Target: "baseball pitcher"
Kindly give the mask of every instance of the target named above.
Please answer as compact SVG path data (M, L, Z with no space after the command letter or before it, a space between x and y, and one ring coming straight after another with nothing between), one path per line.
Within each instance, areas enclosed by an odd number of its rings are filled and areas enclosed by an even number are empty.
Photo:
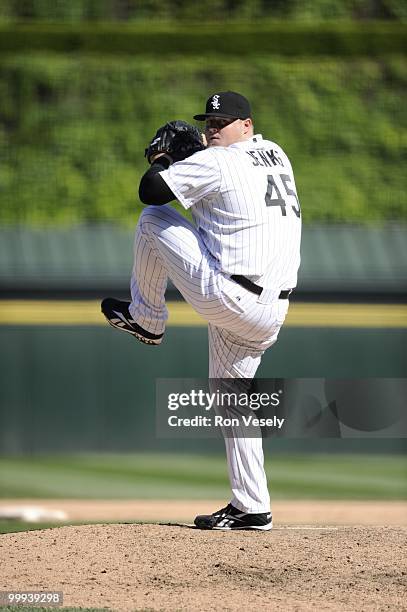
M209 377L218 379L235 378L253 379L264 352L275 343L288 311L290 294L297 284L297 274L300 262L301 211L290 161L279 145L254 133L251 110L248 100L237 92L227 91L213 94L207 101L205 112L194 116L196 120L205 122L205 145L198 129L182 121L173 121L160 128L145 152L151 166L141 179L139 193L141 201L147 205L140 217L136 232L134 266L131 281L131 303L108 298L102 301L102 311L110 325L128 333L146 344L157 345L162 342L168 315L164 295L169 277L184 298L208 323L209 347ZM195 525L201 529L241 529L268 530L273 528L261 438L229 437L225 441L232 496L229 505L212 514L195 517ZM167 203L177 199L185 209L191 209L194 224L189 222Z

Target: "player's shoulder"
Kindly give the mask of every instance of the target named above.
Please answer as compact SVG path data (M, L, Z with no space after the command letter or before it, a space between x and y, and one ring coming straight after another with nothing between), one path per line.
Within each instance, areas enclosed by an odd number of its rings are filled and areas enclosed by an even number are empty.
M253 144L254 148L265 149L271 149L280 151L284 153L282 146L280 145L276 142L272 140L262 138L262 137L258 138L254 137L253 140Z
M216 146L210 146L203 150L196 153L192 156L194 164L210 167L214 170L218 170L219 171L223 164L227 162L231 153L230 147Z
M266 150L273 151L274 154L279 157L283 160L285 165L292 166L288 156L282 146L275 141L261 138L262 139L254 143L255 147L260 150Z
M271 140L263 138L262 134L256 134L247 140L237 142L229 146L226 150L233 153L239 153L245 152L249 150L277 150L283 152L282 147L277 143ZM220 149L222 147L216 147Z
M185 163L191 160L191 162L201 164L212 164L216 163L216 153L214 150L215 147L206 147L206 148L193 154L193 155L185 159Z
M197 172L201 172L205 170L209 173L214 173L219 172L219 163L210 148L206 148L178 161L173 163L168 170L170 174L179 173L190 173L191 175Z

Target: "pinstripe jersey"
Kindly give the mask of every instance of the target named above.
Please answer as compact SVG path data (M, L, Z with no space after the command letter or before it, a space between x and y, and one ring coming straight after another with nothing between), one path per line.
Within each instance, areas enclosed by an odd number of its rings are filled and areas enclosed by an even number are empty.
M242 274L266 288L285 289L296 287L300 258L301 215L291 163L281 147L258 134L245 141L235 143L227 147L211 147L171 166L160 174L183 207L191 210L194 221L206 246L218 263L219 269L225 274Z
M300 259L301 214L290 162L280 146L257 135L247 140L224 147L211 147L171 166L160 174L181 204L192 212L195 226L170 206L149 206L140 216L135 241L135 257L131 285L132 300L129 311L134 321L144 329L154 334L163 334L168 316L165 299L167 281L169 277L188 303L208 322L209 356L209 379L235 378L250 379L254 377L264 352L275 343L289 307L289 299L279 299L280 290L295 287ZM244 437L238 429L233 436L225 439L233 506L243 512L256 513L270 512L270 502L265 471L261 437L255 438ZM264 288L260 296L246 289L229 277L232 273L244 275Z

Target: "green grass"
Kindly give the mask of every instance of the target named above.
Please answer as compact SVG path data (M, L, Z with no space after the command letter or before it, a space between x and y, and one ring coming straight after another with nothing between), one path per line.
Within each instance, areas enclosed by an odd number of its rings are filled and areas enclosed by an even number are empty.
M14 457L0 457L0 498L36 498L129 499L222 499L230 495L225 458L221 455L207 456L139 453L135 454L92 454L68 456ZM407 461L402 455L360 455L308 454L304 455L279 455L266 460L266 468L273 499L365 499L398 500L407 499Z
M146 520L142 521L138 520L93 520L71 521L70 520L54 522L40 522L36 523L15 519L0 519L0 535L3 534L41 530L65 527L74 527L88 525L104 525L111 524L115 525L120 524L128 525L131 524L135 525L148 524L161 524L161 521L151 521Z
M95 524L101 524L102 521L93 521L89 520L85 521L77 521L40 522L36 523L15 519L0 519L0 534L13 533L27 531L50 529L51 528L67 526L75 526ZM116 524L119 522L130 523L128 522L140 523L140 521L104 521L103 524L112 523Z
M19 520L0 520L0 534L20 532L25 531L38 530L43 529L50 528L63 525L60 523L35 523L27 522ZM4 610L1 606L0 610Z

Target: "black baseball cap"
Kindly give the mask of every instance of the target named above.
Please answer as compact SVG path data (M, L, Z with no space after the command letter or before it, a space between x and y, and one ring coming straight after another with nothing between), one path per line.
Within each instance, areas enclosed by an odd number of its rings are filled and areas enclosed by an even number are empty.
M251 110L249 102L243 95L232 91L214 93L207 101L206 106L206 113L193 116L195 120L203 121L208 117L214 116L224 118L245 119L251 117Z

